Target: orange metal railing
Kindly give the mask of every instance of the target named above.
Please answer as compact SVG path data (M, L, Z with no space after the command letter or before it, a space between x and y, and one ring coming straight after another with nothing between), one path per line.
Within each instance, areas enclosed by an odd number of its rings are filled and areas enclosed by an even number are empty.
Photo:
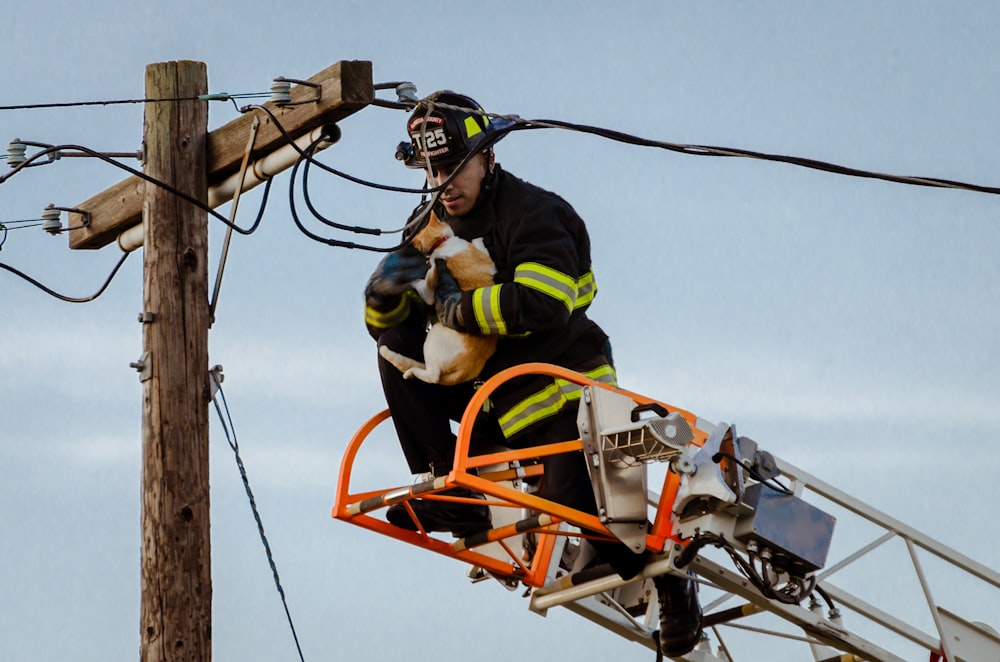
M371 433L390 416L388 410L378 413L363 424L348 443L341 466L332 517L351 523L478 567L499 578L519 581L531 587L544 586L559 536L572 536L613 538L597 516L568 507L516 487L516 480L542 475L540 459L546 456L584 450L580 439L560 441L529 448L474 455L469 454L472 427L477 415L493 392L506 381L528 374L543 374L584 387L607 389L632 398L638 405L659 404L684 417L695 431L694 445L703 445L706 435L695 427L696 418L694 414L635 393L592 380L574 371L545 363L529 363L509 368L492 377L480 387L467 406L458 429L454 465L449 475L424 483L356 493L351 493L351 475L361 446ZM470 500L441 493L455 487L462 487L483 494L494 512L509 512L508 521L487 532L450 542L424 531L414 516L418 531L410 531L392 525L375 515L385 507L415 498L459 502ZM680 478L668 470L646 541L647 550L659 553L671 536L671 509ZM580 533L559 524L566 523L588 533ZM524 545L525 534L534 538L531 545Z

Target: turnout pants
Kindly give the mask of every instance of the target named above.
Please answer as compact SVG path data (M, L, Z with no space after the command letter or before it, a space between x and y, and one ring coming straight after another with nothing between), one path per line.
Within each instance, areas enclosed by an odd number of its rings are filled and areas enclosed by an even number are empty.
M474 382L452 386L429 384L417 379L405 379L397 368L378 354L378 366L384 393L404 457L413 475L432 471L436 476L447 475L453 466L456 436L452 431L451 421L459 421L475 391ZM473 455L497 446L521 448L579 438L576 406L565 409L557 415L533 426L510 440L504 438L493 410L480 412L471 433L470 451ZM597 507L583 453L573 452L543 458L544 474L540 494L548 499L590 514L597 514ZM423 360L423 343L426 334L421 327L408 323L385 330L378 340L379 344L416 359ZM608 563L626 579L636 574L645 563L646 554L636 555L622 543L592 541L600 559Z

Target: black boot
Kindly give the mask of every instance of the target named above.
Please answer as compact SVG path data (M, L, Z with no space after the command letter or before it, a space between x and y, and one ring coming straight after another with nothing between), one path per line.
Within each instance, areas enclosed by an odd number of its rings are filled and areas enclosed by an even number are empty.
M653 578L658 595L659 613L659 648L665 657L679 657L691 651L699 641L701 635L702 613L694 581L670 574Z
M424 530L428 532L441 531L450 532L459 539L491 528L491 519L488 505L478 504L412 499L409 503ZM408 530L418 530L417 524L410 515L403 503L397 503L387 508L386 517L392 525ZM484 496L461 487L457 487L440 492L441 495L480 499L485 500Z

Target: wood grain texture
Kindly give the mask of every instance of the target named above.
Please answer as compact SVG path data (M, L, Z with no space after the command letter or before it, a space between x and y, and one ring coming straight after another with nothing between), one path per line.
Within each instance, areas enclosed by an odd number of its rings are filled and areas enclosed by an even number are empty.
M209 509L208 409L209 405L207 223L207 213L156 186L145 189L144 311L153 313L152 321L143 325L143 348L152 369L143 382L143 415L141 595L141 661L148 662L175 660L210 662L212 603ZM202 101L147 104L144 135L147 152L145 172L198 199L207 199L205 144L207 137L207 107ZM183 61L148 65L146 72L146 92L149 97L180 97L204 94L208 84L205 64Z

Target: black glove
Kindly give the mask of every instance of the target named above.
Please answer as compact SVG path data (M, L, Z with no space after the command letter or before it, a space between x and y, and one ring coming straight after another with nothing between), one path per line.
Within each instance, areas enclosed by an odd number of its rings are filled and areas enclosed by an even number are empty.
M384 310L392 307L398 303L398 297L411 287L413 282L425 278L429 266L425 257L422 253L411 251L389 253L380 261L365 287L365 295L366 305L378 310Z
M461 313L462 292L458 284L449 270L444 259L435 259L435 266L437 281L434 292L435 298L435 309L438 321L448 327L458 330L465 330Z

